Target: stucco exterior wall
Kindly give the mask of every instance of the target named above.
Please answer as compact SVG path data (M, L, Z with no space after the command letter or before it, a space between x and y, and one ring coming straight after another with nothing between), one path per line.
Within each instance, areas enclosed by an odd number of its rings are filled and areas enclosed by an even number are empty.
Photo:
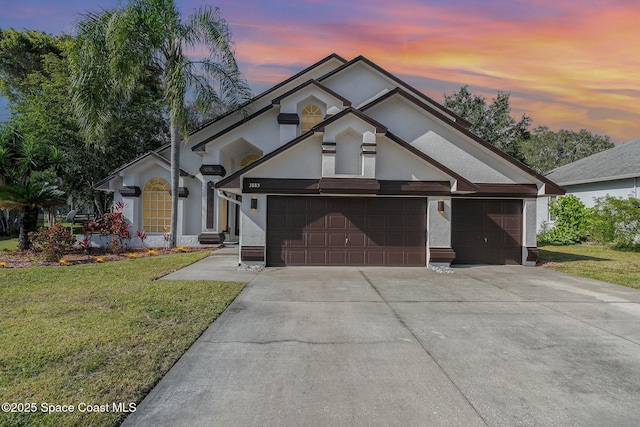
M428 197L428 246L431 248L451 248L451 197ZM445 210L443 214L440 214L437 209L437 205L440 200L444 201Z
M351 66L351 67L322 81L324 85L351 101L353 106L358 106L362 103L385 89L391 90L396 86L380 75L372 70L365 64L360 63Z

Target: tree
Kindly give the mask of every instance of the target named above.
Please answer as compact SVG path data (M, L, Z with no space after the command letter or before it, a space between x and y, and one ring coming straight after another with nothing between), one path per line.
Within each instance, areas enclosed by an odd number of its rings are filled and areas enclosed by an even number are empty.
M169 141L168 132L159 80L151 77L139 82L129 100L123 99L111 100L115 118L99 143L91 144L86 142L96 142L95 137L82 132L76 117L69 95L71 82L70 77L69 53L74 43L73 37L66 35L53 36L31 30L22 32L11 29L0 32L0 90L10 100L11 121L22 136L34 140L43 141L59 150L62 159L59 169L44 180L57 183L68 195L72 207L92 204L99 213L105 212L109 199L104 192L94 190L94 185L112 170L145 152L155 149Z
M53 206L45 200L40 201L40 194L33 203L29 198L35 195L34 185L44 179L47 175L55 177L61 158L60 151L48 144L21 135L14 121L0 126L0 209L18 210L22 214L17 219L19 224L19 248L24 250L29 248L26 232L35 231L38 207ZM14 219L2 215L2 229L7 234L11 234L10 225ZM31 221L35 215L35 220Z
M535 170L541 173L546 173L553 169L610 148L614 146L609 137L593 134L584 129L577 132L568 130L552 131L547 126L540 126L534 129L530 139L525 142L521 147L525 162Z
M490 104L482 97L469 91L469 87L465 84L459 91L450 95L444 94L444 106L468 121L471 125L471 131L488 142L519 160L524 160L520 149L521 141L528 139L530 135L528 129L532 119L524 114L518 121L511 116L510 93L499 92Z
M125 7L84 15L77 25L78 33L71 61L73 100L80 122L91 135L100 135L116 115L111 107L114 98L129 99L137 84L150 76L159 78L169 120L171 151L171 188L177 189L179 185L179 149L180 133L187 134L187 117L186 96L191 89L197 105L203 112L223 104L235 109L251 97L249 88L239 71L232 48L231 35L226 21L221 17L218 9L206 6L199 9L192 15L183 19L173 0L131 0ZM170 245L175 247L177 236L178 191L172 191L172 199ZM203 45L209 52L208 57L197 59L189 58L184 51L194 51Z
M63 205L67 202L63 191L59 190L57 186L46 183L35 183L27 180L26 182L6 185L0 187L0 208L12 210L20 210L22 215L18 240L18 250L27 250L31 247L28 237L29 232L35 231L37 227L37 221L39 209Z

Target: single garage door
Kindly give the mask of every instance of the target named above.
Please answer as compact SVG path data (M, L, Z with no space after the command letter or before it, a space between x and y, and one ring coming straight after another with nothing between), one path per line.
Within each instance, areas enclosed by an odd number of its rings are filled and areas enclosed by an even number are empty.
M522 256L522 200L490 200L468 199L452 199L452 247L455 252L455 264L521 264Z
M287 265L353 265L424 266L426 262L426 200L413 198L385 198L301 197L269 196L267 212L267 264L272 266Z

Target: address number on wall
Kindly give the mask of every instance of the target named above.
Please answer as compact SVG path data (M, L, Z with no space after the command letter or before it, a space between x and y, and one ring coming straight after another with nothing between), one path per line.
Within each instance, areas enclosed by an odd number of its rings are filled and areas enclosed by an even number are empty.
M261 183L257 182L251 182L249 183L248 184L248 188L259 188L261 187Z

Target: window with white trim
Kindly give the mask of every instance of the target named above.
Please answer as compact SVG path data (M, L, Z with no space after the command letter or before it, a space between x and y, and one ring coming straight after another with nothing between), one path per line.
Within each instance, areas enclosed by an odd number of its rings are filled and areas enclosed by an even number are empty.
M142 201L142 208L143 228L146 232L155 233L162 233L170 231L171 221L171 203L170 186L169 182L162 178L158 177L153 177L143 186Z
M322 113L319 107L315 105L311 104L305 107L302 111L301 116L301 133L303 134L307 132L317 124L322 121Z

